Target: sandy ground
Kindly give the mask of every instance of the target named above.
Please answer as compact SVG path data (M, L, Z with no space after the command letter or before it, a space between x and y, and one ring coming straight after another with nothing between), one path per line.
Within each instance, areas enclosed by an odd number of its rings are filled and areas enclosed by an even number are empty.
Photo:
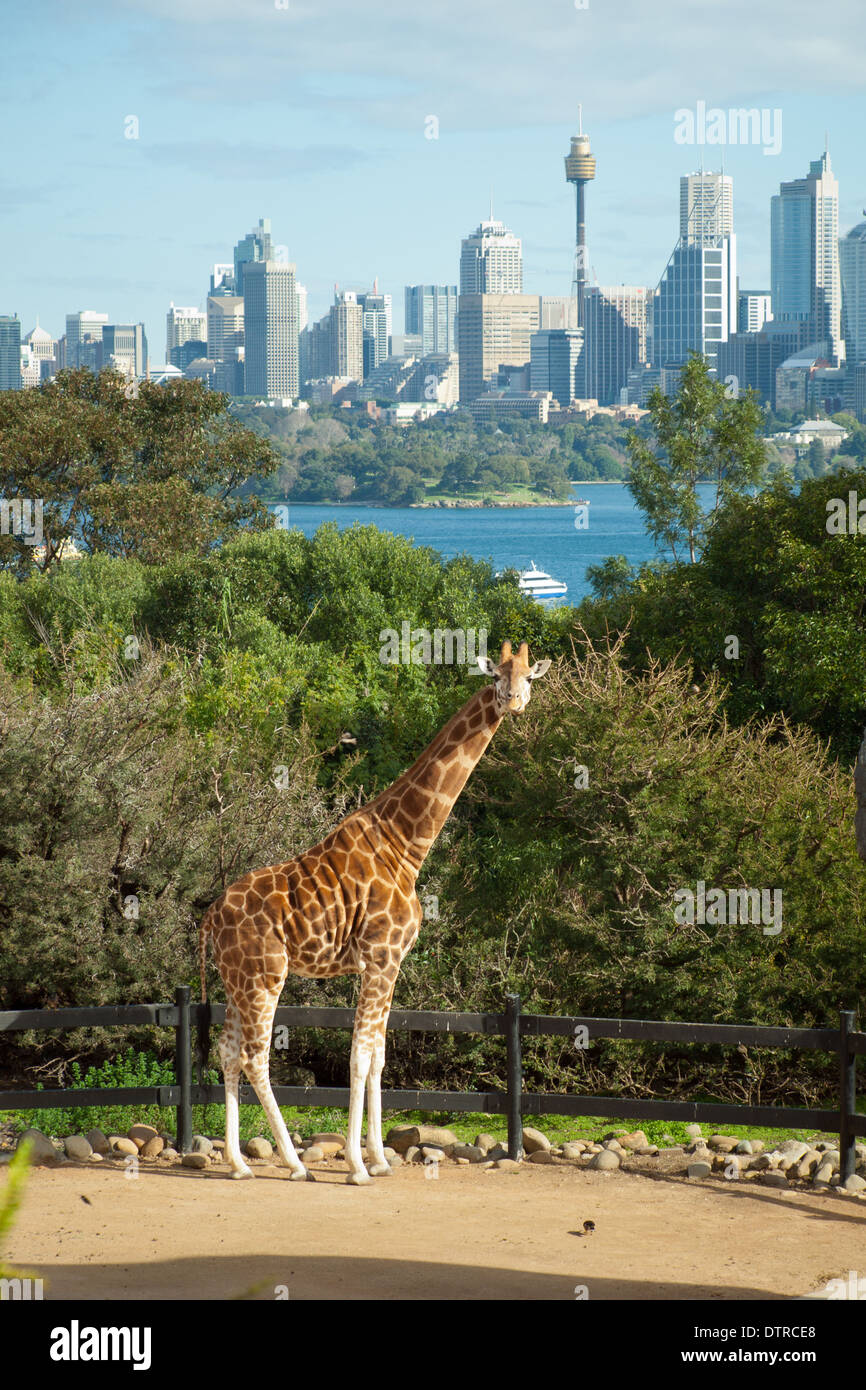
M804 1191L787 1192L715 1177L696 1184L678 1176L646 1172L595 1173L568 1166L524 1165L514 1172L446 1166L435 1180L413 1165L361 1189L345 1185L342 1163L318 1166L315 1183L291 1183L281 1166L258 1166L255 1181L233 1182L222 1164L203 1172L143 1165L133 1181L113 1164L32 1169L20 1214L5 1251L8 1259L43 1276L46 1299L406 1299L576 1299L576 1286L584 1285L589 1299L678 1300L791 1299L863 1267L866 1254L866 1200ZM581 1233L586 1219L596 1221L594 1234Z

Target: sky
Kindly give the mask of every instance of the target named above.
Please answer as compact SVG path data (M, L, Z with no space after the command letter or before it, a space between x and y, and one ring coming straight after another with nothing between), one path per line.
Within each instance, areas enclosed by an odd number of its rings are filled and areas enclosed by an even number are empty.
M165 360L165 315L169 304L205 306L210 271L263 216L308 290L310 317L320 317L332 302L334 285L392 293L395 333L402 330L405 284L457 282L461 239L493 210L523 241L525 293L569 294L574 250L574 190L564 181L564 161L581 112L598 168L586 195L590 282L657 285L678 235L679 177L702 167L732 174L741 288L769 287L769 200L781 181L805 176L827 139L840 190L840 233L863 220L866 34L858 0L607 0L259 0L33 0L14 6L7 0L0 13L5 62L0 130L0 313L18 313L25 333L37 322L60 337L68 311L104 311L112 322L145 321L152 364ZM701 103L712 109L751 108L781 113L781 149L766 154L762 144L681 144L682 113Z

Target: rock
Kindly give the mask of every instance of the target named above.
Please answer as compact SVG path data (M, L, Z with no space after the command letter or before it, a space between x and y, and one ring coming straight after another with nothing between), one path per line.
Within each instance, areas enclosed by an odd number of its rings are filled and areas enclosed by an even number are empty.
M702 1179L710 1175L711 1167L709 1162L702 1160L688 1164L687 1175L689 1179Z
M708 1161L710 1151L705 1140L699 1138L692 1141L685 1146L684 1153L706 1156L705 1161Z
M393 1168L401 1166L404 1164L404 1159L399 1154L395 1153L387 1157L389 1166Z
M494 1169L505 1171L518 1171L521 1166L519 1162L505 1157L495 1161L493 1165Z
M147 1159L154 1159L160 1156L166 1147L163 1139L160 1135L156 1135L145 1144L141 1151L141 1157Z
M734 1152L740 1141L736 1137L717 1134L711 1136L707 1142L708 1146L711 1150L725 1154Z
M586 1149L586 1144L582 1141L568 1141L562 1145L562 1157L566 1159L573 1160L579 1158L583 1154Z
M104 1161L104 1157L102 1154L92 1151L87 1160L90 1163L100 1163Z
M621 1156L624 1156L625 1151L617 1139L614 1138L603 1142L602 1148L605 1150L614 1152Z
M320 1151L324 1158L334 1157L345 1152L345 1141L336 1141L331 1139L329 1140L318 1140L310 1147ZM309 1148L304 1152L309 1153Z
M540 1131L531 1127L523 1127L523 1147L527 1156L539 1151L549 1151L551 1147L550 1140Z
M796 1167L797 1178L806 1179L812 1176L816 1171L821 1162L822 1156L817 1150L810 1150L801 1157Z
M701 1125L693 1123L685 1126L686 1135L692 1140L701 1137Z
M648 1139L643 1131L638 1130L630 1133L626 1133L616 1136L620 1145L623 1149L630 1149L636 1151L640 1149L646 1149L650 1147Z
M508 1157L508 1152L507 1145L501 1142L498 1142L493 1148L487 1151L487 1158L494 1162L500 1159Z
M591 1154L596 1154L602 1152L602 1145L597 1143L590 1143L584 1151Z
M122 1136L112 1137L112 1153L115 1155L132 1156L138 1156L139 1152L139 1147L135 1140Z
M458 1166L470 1166L470 1159L463 1157L456 1157L455 1161Z
M788 1180L783 1172L775 1170L767 1170L762 1173L760 1180L764 1185L780 1188L788 1188Z
M134 1124L128 1131L126 1136L136 1144L138 1150L141 1150L146 1142L150 1139L158 1136L158 1131L150 1125Z
M758 1171L765 1171L774 1168L776 1164L775 1158L770 1154L764 1154L762 1153L755 1158L752 1167Z
M188 1152L183 1155L182 1160L182 1166L195 1169L203 1169L208 1167L209 1160L206 1154L199 1152Z
M421 1153L422 1157L425 1162L434 1162L439 1163L447 1156L442 1148L438 1146L425 1144L421 1148Z
M551 1150L547 1150L539 1149L528 1155L527 1158L529 1162L540 1164L555 1165L557 1160Z
M841 1157L838 1149L828 1149L823 1152L822 1158L824 1163L830 1163L834 1171L838 1172L840 1168Z
M425 1144L432 1144L445 1148L459 1142L458 1137L450 1130L431 1125L417 1125L391 1128L386 1137L387 1144L398 1152L403 1154L411 1146L420 1147Z
M159 1156L161 1160L168 1161L173 1161L179 1158L179 1152L172 1147L168 1147L163 1150Z
M226 1145L225 1140L221 1138L210 1138L210 1142L212 1146L212 1150L216 1151L221 1154L225 1154Z
M821 1162L814 1176L813 1181L813 1186L829 1186L833 1175L832 1165Z
M621 1159L619 1154L614 1149L604 1149L595 1155L588 1166L593 1169L601 1171L611 1171L619 1168L621 1164Z
M260 1136L249 1139L244 1147L245 1152L249 1157L261 1159L269 1159L273 1157L273 1148L270 1141Z
M190 1151L194 1153L201 1153L209 1156L213 1150L213 1145L210 1139L201 1135L193 1135L191 1142L191 1147Z
M738 1154L746 1154L750 1155L756 1153L751 1140L742 1140L738 1142L734 1152Z
M860 1192L866 1190L866 1180L855 1173L846 1179L843 1185L844 1189L849 1192Z
M474 1145L486 1153L491 1149L496 1147L497 1142L492 1135L482 1133L477 1135L474 1141Z
M103 1156L108 1155L111 1151L111 1146L106 1136L101 1130L94 1129L88 1132L85 1136L93 1151Z
M635 1155L641 1157L654 1157L659 1155L659 1149L654 1145L646 1145L648 1146L638 1148L634 1150Z
M88 1140L80 1135L74 1135L66 1138L64 1142L64 1146L67 1157L77 1160L83 1161L89 1158L94 1151Z
M328 1146L337 1146L330 1149L333 1153L345 1148L347 1140L345 1136L335 1132L319 1132L312 1135L312 1143L323 1147Z
M749 1141L752 1147L752 1152L755 1154L761 1154L765 1149L765 1144L763 1140L753 1138Z
M619 1128L609 1131L602 1136L602 1143L612 1139L618 1139L629 1132L623 1128Z
M308 1163L324 1161L326 1155L323 1148L316 1144L313 1144L306 1147L303 1152L303 1158L305 1165ZM249 1154L249 1146L247 1151Z
M775 1151L798 1163L802 1157L810 1150L810 1145L802 1141L792 1140L785 1141L778 1145Z
M412 1145L403 1152L403 1157L404 1163L409 1164L415 1162L421 1154L420 1148L416 1145Z
M460 1143L453 1146L450 1157L470 1163L477 1163L482 1161L485 1157L485 1151L478 1146Z

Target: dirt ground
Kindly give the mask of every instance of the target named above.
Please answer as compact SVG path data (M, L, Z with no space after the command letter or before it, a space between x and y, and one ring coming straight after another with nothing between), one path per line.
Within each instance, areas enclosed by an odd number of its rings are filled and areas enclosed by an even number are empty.
M784 1191L715 1177L699 1182L651 1171L607 1173L525 1164L517 1171L444 1166L438 1179L411 1165L362 1189L345 1185L343 1164L317 1166L315 1183L292 1183L279 1165L258 1166L255 1181L233 1182L223 1164L203 1172L141 1164L138 1179L127 1179L116 1165L77 1164L32 1170L18 1219L4 1252L11 1261L43 1276L45 1299L106 1300L139 1299L575 1299L577 1285L593 1300L793 1299L863 1266L866 1255L866 1200L804 1191ZM595 1233L583 1235L583 1221L594 1220Z

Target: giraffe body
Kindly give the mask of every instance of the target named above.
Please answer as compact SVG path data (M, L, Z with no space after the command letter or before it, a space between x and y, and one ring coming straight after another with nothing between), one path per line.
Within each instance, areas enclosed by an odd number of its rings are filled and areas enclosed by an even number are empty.
M208 937L227 993L226 1023L219 1043L226 1087L226 1153L235 1177L253 1176L239 1152L238 1089L241 1069L246 1073L266 1113L281 1157L299 1180L308 1176L296 1152L274 1098L269 1079L269 1056L274 1014L288 973L320 978L352 973L362 975L350 1056L350 1105L346 1153L350 1183L361 1184L391 1172L382 1144L380 1079L384 1063L386 1024L401 963L417 938L423 913L415 890L417 875L456 800L506 712L519 713L529 701L529 682L546 672L549 661L529 666L525 642L514 657L506 642L497 667L485 657L479 663L496 681L482 688L452 717L414 764L374 800L350 814L317 845L288 862L251 871L229 887L206 912L200 927L199 948L203 1000L205 996L204 970ZM368 1104L367 1169L362 1161L361 1126L365 1085Z

